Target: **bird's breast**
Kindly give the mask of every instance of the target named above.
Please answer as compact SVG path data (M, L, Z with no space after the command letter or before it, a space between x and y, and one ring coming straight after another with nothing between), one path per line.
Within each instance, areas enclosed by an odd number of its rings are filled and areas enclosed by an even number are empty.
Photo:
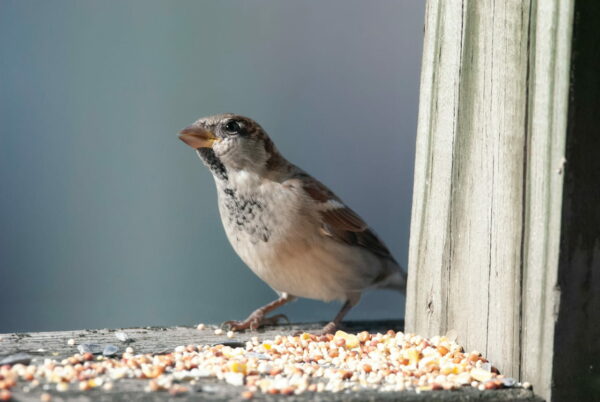
M266 265L287 249L290 243L294 243L297 247L307 240L316 230L309 230L315 219L302 209L302 202L298 195L292 190L285 188L277 183L267 183L257 187L251 191L230 186L225 188L221 188L219 192L219 208L225 231L233 247L243 260L256 272L262 266Z
M254 244L261 242L268 242L271 234L273 223L268 208L268 204L260 197L250 197L239 194L235 189L225 187L219 197L219 209L225 230L232 244L240 241L244 241Z

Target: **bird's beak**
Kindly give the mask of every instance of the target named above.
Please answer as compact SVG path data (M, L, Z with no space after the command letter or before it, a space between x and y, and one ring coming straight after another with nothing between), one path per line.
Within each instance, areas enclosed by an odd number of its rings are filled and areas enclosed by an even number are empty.
M179 138L185 143L191 147L195 149L202 148L212 148L214 142L218 141L218 138L211 132L201 127L195 126L189 126L180 131Z

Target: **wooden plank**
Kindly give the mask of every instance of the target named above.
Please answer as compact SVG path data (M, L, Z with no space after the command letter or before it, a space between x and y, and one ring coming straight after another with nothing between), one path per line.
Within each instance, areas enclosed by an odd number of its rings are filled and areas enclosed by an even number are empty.
M320 329L324 323L273 326L257 332L243 332L236 334L233 339L213 334L214 327L201 330L189 327L159 328L161 327L133 328L121 330L127 333L135 342L126 345L119 343L114 334L116 330L112 329L13 334L0 334L0 356L20 351L32 354L38 362L47 358L54 359L61 359L76 353L76 347L68 345L67 341L72 338L78 343L118 344L123 348L129 345L133 347L137 353L158 353L172 350L178 345L229 343L233 342L244 343L254 336L260 339L271 339L278 335L290 335L300 331L314 332ZM350 393L307 393L300 395L285 396L285 401L304 401L316 399L323 401L376 401L380 400L425 401L494 401L503 400L541 402L531 391L520 388L489 391L478 391L471 388L457 391L441 391L417 393L413 392L393 392L361 391ZM114 401L146 400L151 401L165 400L168 395L164 392L148 393L144 391L147 381L131 379L114 381L114 388L108 391L99 389L87 391L70 390L65 392L57 392L53 387L47 391L53 395L55 400L68 400L87 401L91 400ZM239 400L243 387L237 387L215 379L209 378L197 381L193 386L193 392L178 396L176 400ZM366 330L373 332L385 332L389 329L401 330L404 324L400 321L372 321L370 322L349 322L346 329L351 332ZM42 390L38 388L25 392L21 384L13 389L16 401L39 401ZM273 400L276 396L257 394L253 400Z
M560 297L557 287L563 189L563 169L567 121L573 1L452 1L430 0L427 5L411 229L407 310L407 330L428 335L456 330L460 343L483 352L505 373L532 381L542 396L550 399L555 345L554 334Z
M410 269L407 314L407 329L427 335L454 330L458 332L458 341L483 352L499 364L499 368L509 375L518 375L519 353L520 266L523 166L527 96L528 2L469 1L428 1L419 122L409 264Z

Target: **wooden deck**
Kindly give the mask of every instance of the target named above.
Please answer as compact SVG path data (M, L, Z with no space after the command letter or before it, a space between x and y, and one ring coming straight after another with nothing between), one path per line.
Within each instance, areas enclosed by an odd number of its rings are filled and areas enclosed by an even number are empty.
M108 329L4 334L0 334L0 360L5 356L23 352L32 355L34 362L40 362L46 359L61 359L77 353L77 346L68 344L68 339L74 339L77 344L85 343L114 344L122 350L131 345L137 353L158 353L172 351L176 346L192 344L214 344L223 343L243 346L244 342L255 336L261 339L270 339L277 335L289 335L300 331L313 332L321 328L323 323L274 326L257 332L237 333L230 339L224 334L215 336L213 327L202 330L190 327L153 327L124 329L120 330ZM24 393L22 382L13 389L13 399L20 401L39 401L41 393L46 392L52 395L52 400L103 401L133 401L140 400L149 401L170 399L185 400L240 400L243 389L215 379L205 379L197 382L192 388L192 392L174 397L165 392L145 392L146 381L129 379L116 381L112 390L108 391L97 389L87 391L71 390L59 393L54 386L45 391L41 386ZM502 400L525 401L542 401L531 390L519 389L507 389L491 391L478 391L471 389L458 391L406 392L385 392L364 391L353 393L307 393L295 396L279 396L256 394L254 400L267 400L284 399L288 401L310 400L327 401L349 400L354 401L491 401ZM374 321L372 322L350 322L345 329L351 333L366 330L372 332L384 332L390 329L399 330L403 329L403 321ZM128 344L121 343L114 335L117 331L124 331L133 341Z

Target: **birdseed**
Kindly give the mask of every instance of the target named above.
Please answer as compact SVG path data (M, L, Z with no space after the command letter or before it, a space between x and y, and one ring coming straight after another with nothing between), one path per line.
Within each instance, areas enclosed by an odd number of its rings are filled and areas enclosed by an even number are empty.
M95 354L101 354L103 351L103 346L98 344L86 343L84 343L77 346L78 351L82 354L88 353Z
M0 397L10 397L10 389L21 381L28 390L38 387L48 391L50 385L60 392L75 389L85 391L97 388L107 391L112 390L115 383L123 379L138 379L148 381L145 389L149 392L167 391L172 395L192 392L192 385L201 378L214 377L235 386L245 386L240 398L250 399L258 393L290 395L308 392L338 392L374 389L381 391L411 391L418 392L457 389L467 387L483 390L516 387L530 388L532 384L520 382L500 374L496 368L478 352L466 353L460 345L446 337L428 338L389 330L386 334L362 332L354 335L339 330L335 335L315 335L306 333L296 336L277 336L271 340L260 341L255 337L240 347L222 345L196 345L178 346L172 352L163 354L135 354L130 346L120 357L95 356L92 352L78 353L61 361L46 359L41 363L27 364L19 363L0 366Z
M111 357L114 356L118 353L119 349L117 346L110 344L105 346L102 352L103 356L107 357Z
M128 343L133 341L129 336L127 333L120 331L116 332L115 333L115 337L120 341L126 343Z

